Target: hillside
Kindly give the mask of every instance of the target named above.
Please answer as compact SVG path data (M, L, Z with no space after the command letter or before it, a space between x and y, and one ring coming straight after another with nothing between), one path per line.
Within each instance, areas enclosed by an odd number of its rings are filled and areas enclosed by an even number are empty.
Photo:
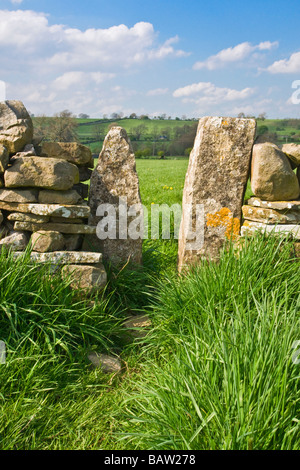
M129 136L137 157L149 157L163 154L166 156L181 156L188 155L193 144L198 122L197 120L147 119L136 119L124 118L115 120L111 119L81 119L77 118L75 122L77 126L76 131L80 142L90 147L93 153L99 153L102 147L103 141L110 127L113 125L121 126L125 129ZM263 135L266 140L271 140L275 142L279 145L286 143L293 142L300 143L300 119L257 119L257 135ZM54 120L59 118L46 118L46 123L43 124L46 128L45 136L47 140L47 129ZM41 118L33 118L34 124L38 126Z

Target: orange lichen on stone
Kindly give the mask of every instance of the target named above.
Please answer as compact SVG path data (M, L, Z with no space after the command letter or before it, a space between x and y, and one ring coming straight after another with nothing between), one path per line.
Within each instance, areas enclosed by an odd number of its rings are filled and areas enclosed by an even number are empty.
M234 240L238 238L240 233L240 220L233 217L231 212L228 208L224 207L219 211L213 214L207 213L207 227L224 227L226 228L225 232L225 236L229 239L233 239Z

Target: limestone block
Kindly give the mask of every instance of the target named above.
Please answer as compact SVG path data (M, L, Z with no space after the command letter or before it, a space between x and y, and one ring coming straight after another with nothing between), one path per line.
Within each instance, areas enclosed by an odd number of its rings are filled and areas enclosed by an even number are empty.
M13 165L5 171L4 176L5 186L10 188L17 187L36 187L57 190L68 190L79 181L79 175L78 168L74 165L66 161L53 158L29 157L21 157L14 161Z
M241 210L250 167L251 153L255 137L256 123L254 119L248 119L217 117L205 117L200 119L193 149L190 156L183 194L183 213L179 233L178 266L179 271L191 264L196 264L201 258L218 259L220 250L226 240L238 237L240 232Z
M33 137L33 127L32 120L22 102L18 101L8 100L10 101L0 102L0 143L5 146L10 154L15 153L23 149L26 144L30 143Z
M275 145L270 143L254 144L253 151L253 155L251 169L251 188L253 193L258 197L264 200L271 201L290 200L297 199L300 193L300 189L297 177L293 171L287 156Z

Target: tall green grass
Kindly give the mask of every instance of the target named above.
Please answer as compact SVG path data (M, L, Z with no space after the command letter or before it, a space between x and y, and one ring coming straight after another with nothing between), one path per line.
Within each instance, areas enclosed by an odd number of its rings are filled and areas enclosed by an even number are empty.
M156 449L299 449L300 443L300 366L292 362L293 342L300 339L300 309L299 263L291 258L291 244L279 242L278 238L258 236L247 242L241 251L237 253L231 248L224 251L218 264L204 263L186 275L162 279L158 292L154 296L155 305L151 316L155 326L148 337L143 356L143 377L135 384L139 391L123 403L127 408L126 424L119 438L139 448Z

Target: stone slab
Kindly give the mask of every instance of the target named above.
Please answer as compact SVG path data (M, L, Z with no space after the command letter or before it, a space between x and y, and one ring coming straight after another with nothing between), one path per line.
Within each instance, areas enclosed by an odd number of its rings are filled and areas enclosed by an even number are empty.
M258 207L248 206L250 205L243 205L242 210L244 219L269 224L296 224L300 223L300 210L285 210L281 211L273 209Z
M0 201L0 209L7 210L13 212L31 213L36 215L51 216L67 218L86 218L90 215L90 210L89 206L83 204L81 205L70 205L48 204L22 203L17 203Z
M30 257L34 262L45 263L52 262L52 264L92 264L96 264L101 263L102 259L102 253L87 252L67 251L57 251L50 253L43 253L31 252ZM14 257L22 256L25 254L21 252L15 252Z
M34 202L38 202L38 190L36 189L0 189L0 201L7 202L28 203Z
M71 234L96 234L96 227L88 225L78 224L65 224L43 223L23 222L16 221L14 225L14 230L19 231L28 231L35 232L41 230L50 231L54 231L62 233Z
M268 208L268 209L281 210L299 210L300 212L300 198L299 200L287 201L266 201L256 197L252 197L247 201L247 205L255 207Z
M251 154L255 136L256 124L255 119L247 119L220 117L205 117L200 119L193 149L190 155L183 194L183 212L179 234L178 265L179 272L186 266L199 262L201 258L218 259L220 250L223 246L226 240L239 236L243 199L250 169ZM198 218L195 209L199 209ZM203 238L199 235L202 230Z
M280 225L266 224L257 222L245 221L241 229L241 236L243 237L247 235L251 235L257 232L261 232L266 234L275 233L273 234L291 235L294 239L300 240L300 225L296 225L286 224Z
M17 213L12 213L8 215L7 219L11 221L28 222L38 223L40 224L49 222L50 218L49 216L43 216L39 215L22 213L16 212Z

